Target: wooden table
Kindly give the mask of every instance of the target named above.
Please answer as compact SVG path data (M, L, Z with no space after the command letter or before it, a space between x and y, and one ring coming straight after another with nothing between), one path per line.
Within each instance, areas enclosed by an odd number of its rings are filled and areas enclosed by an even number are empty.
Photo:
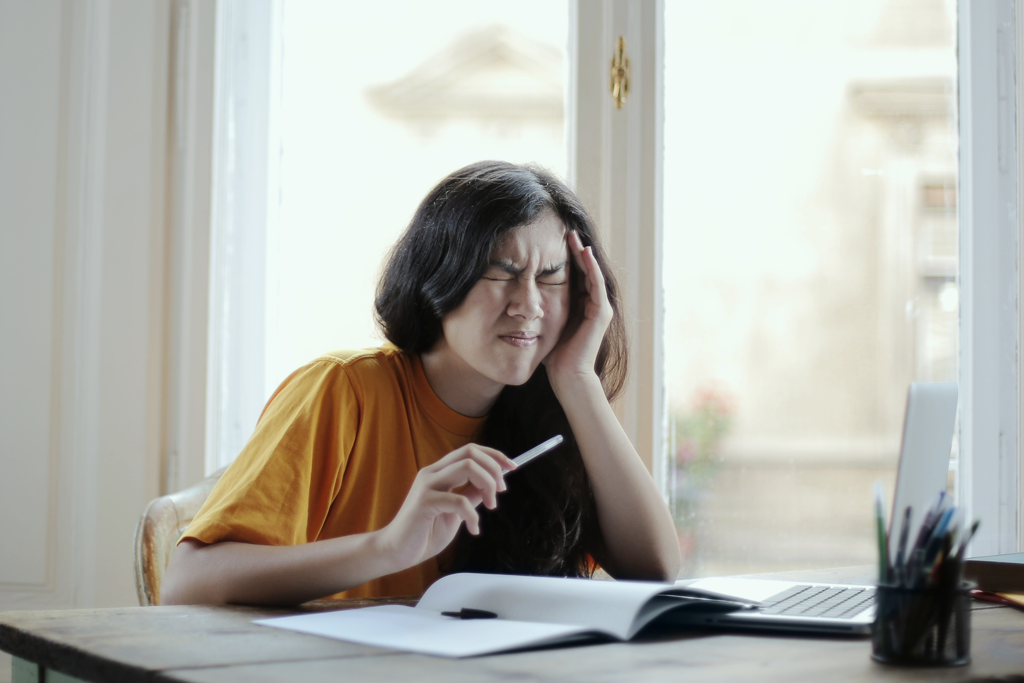
M870 641L866 638L789 636L694 632L645 637L631 642L567 647L459 660L453 660L403 653L257 626L251 620L262 617L367 604L363 601L319 601L291 610L237 607L157 607L110 609L12 612L0 613L0 650L14 654L13 681L19 683L44 681L172 681L194 683L285 681L435 681L453 683L488 681L576 681L595 683L607 681L829 681L927 681L1024 680L1024 611L978 602L972 614L972 663L967 667L911 669L879 665L870 659ZM778 578L872 584L871 567L772 575Z

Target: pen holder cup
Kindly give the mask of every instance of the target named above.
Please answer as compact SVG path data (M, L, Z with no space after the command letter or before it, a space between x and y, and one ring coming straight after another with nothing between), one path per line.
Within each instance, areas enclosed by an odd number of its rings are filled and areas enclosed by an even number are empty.
M960 666L970 662L970 606L969 585L956 586L934 586L918 588L878 585L876 595L876 615L872 633L873 658L882 663L918 666Z

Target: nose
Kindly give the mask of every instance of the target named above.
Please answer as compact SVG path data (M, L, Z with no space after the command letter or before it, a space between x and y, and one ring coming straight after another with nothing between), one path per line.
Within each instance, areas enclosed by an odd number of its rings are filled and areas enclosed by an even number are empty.
M522 318L526 320L533 320L543 317L544 313L542 305L541 293L536 282L533 278L522 278L513 289L507 310L508 315Z

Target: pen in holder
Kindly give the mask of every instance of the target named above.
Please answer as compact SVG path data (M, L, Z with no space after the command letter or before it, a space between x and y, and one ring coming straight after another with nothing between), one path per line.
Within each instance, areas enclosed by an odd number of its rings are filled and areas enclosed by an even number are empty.
M889 541L882 526L878 527L880 556L875 619L872 633L873 659L884 663L923 666L957 666L970 662L970 585L963 582L963 558L967 546L978 527L977 521L966 531L962 525L962 513L950 504L949 497L941 493L926 514L914 544L907 550L911 509L907 507L895 557L890 565L888 551ZM885 518L880 498L876 490L876 520Z
M924 666L955 666L968 664L970 660L970 599L967 588L962 585L952 589L938 586L919 588L879 585L876 594L876 616L872 634L873 659L885 663Z

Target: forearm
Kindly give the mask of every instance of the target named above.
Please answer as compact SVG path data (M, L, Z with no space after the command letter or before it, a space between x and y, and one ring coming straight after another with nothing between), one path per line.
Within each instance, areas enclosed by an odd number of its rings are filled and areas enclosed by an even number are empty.
M297 604L339 592L401 569L381 550L378 533L366 533L293 546L266 546L243 543L227 542L205 545L188 539L180 544L173 555L164 576L161 589L161 604Z
M581 452L594 494L599 521L607 555L601 559L603 567L613 575L625 578L675 580L680 566L678 540L670 513L652 479L611 409L597 375L590 374L565 378L552 378L552 385L568 418Z
M479 533L479 517L475 509L481 502L493 510L498 492L505 490L503 472L515 469L515 464L497 450L468 443L420 470L395 518L384 529L292 546L268 546L231 542L205 545L189 538L177 547L164 576L160 597L162 604L295 604L337 593L385 575L408 569L436 555L449 545L463 523L473 533Z

